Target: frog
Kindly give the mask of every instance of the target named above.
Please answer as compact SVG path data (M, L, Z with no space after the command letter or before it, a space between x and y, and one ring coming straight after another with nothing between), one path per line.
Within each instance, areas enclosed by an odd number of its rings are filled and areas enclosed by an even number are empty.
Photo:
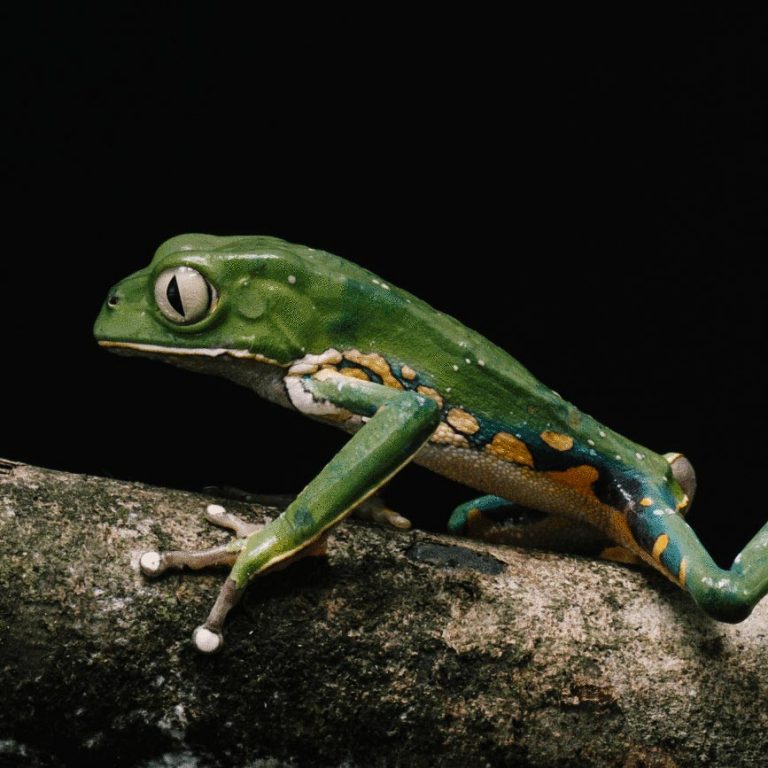
M686 520L697 487L691 462L680 452L657 453L618 434L575 407L539 380L506 351L458 321L368 270L331 253L267 236L226 236L185 233L161 243L148 266L128 276L110 290L93 326L98 345L120 355L149 357L191 371L216 375L249 388L266 400L345 431L350 438L282 512L263 526L249 523L214 503L204 509L206 519L235 533L229 542L203 550L143 552L139 565L144 576L156 577L170 570L223 566L231 569L206 619L193 632L194 647L207 654L223 647L225 619L255 578L305 557L325 554L330 531L353 512L405 529L411 522L380 502L379 490L410 461L469 487L480 495L446 515L449 532L488 542L594 555L617 561L649 565L688 592L703 611L717 621L744 621L768 590L768 522L725 569L716 564Z

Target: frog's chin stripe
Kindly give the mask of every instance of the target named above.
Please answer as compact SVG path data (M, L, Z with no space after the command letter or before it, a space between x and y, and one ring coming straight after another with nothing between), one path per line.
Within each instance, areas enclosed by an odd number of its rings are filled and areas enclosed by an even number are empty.
M239 359L248 359L281 367L287 367L287 365L265 356L260 353L255 353L245 350L221 348L182 348L158 345L139 343L115 341L99 340L97 344L106 348L131 350L141 353L205 357L217 357L226 356Z

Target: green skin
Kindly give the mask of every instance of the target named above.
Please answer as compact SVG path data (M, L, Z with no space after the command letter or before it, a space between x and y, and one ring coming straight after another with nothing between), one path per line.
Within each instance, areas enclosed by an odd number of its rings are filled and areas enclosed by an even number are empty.
M511 356L472 330L360 267L331 254L268 237L224 237L185 234L163 243L149 266L114 286L94 326L100 344L120 353L148 355L191 369L225 376L274 401L346 429L354 436L275 521L228 546L226 563L234 560L224 614L252 577L316 549L324 534L412 459L481 491L486 495L455 510L448 525L452 531L523 544L600 552L612 542L682 585L708 614L725 621L742 621L768 590L768 523L725 571L716 565L683 518L695 490L692 469L679 454L659 455L626 439L582 413L536 379ZM223 613L206 624L219 633ZM177 287L166 288L170 274L178 276ZM323 365L307 355L325 355Z

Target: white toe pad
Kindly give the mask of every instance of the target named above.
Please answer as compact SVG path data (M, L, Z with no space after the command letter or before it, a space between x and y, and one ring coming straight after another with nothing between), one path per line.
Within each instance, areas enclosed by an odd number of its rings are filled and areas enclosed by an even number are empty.
M196 628L193 634L193 641L196 647L200 652L209 654L218 651L223 644L223 635L212 631L203 626Z
M162 557L160 553L155 551L148 551L141 555L139 563L141 569L144 574L149 576L157 574L160 571L162 563Z

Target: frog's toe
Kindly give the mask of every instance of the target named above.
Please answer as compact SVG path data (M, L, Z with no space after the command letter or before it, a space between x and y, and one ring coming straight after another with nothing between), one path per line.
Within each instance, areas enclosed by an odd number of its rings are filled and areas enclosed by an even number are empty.
M218 652L223 645L223 633L219 630L213 630L204 625L200 625L194 630L192 638L195 646L198 651L205 654L212 654Z
M237 604L243 593L244 587L238 588L233 578L227 578L205 622L196 628L193 634L193 642L198 651L207 654L216 653L223 646L223 636L222 627L230 610Z
M140 569L143 575L151 578L161 575L167 568L162 553L155 551L147 551L141 555L139 563Z
M388 507L382 498L378 496L373 496L360 504L355 510L353 514L360 519L367 520L386 525L402 530L406 530L412 527L411 521Z
M235 515L226 511L224 507L218 504L210 504L206 506L204 514L205 518L211 523L217 526L231 530L239 537L245 538L254 532L262 528L263 524L250 523Z
M150 551L143 553L139 561L140 570L146 576L152 578L159 576L169 570L188 568L196 570L213 566L225 566L232 567L244 543L245 539L239 539L234 542L202 550L187 551L179 550L162 552Z

